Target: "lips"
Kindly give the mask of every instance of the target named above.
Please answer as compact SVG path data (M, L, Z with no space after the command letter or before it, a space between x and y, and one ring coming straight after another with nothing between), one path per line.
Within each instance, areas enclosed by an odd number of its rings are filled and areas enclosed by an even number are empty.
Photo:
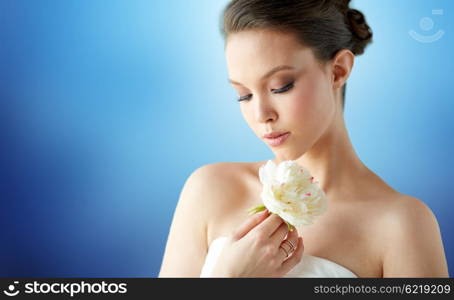
M282 133L273 133L265 135L264 136L264 140L271 146L275 147L280 145L284 143L287 139L290 134L290 132L286 132Z
M271 133L263 135L263 138L266 139L271 139L276 138L285 134L289 132L271 132Z

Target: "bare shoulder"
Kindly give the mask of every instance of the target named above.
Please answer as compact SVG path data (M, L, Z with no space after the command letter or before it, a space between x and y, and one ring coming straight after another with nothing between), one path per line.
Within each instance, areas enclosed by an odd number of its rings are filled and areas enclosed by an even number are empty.
M226 234L227 230L235 226L241 218L247 216L242 213L246 207L251 206L254 200L254 195L257 195L257 190L254 190L257 180L258 168L261 162L219 162L202 166L193 172L191 180L196 182L193 186L198 186L198 193L204 209L205 222L207 225L207 244L209 245L213 238Z
M207 251L209 236L213 228L213 222L218 216L221 221L223 216L229 214L229 199L232 207L234 202L239 200L238 194L241 190L241 174L244 174L246 165L231 163L217 163L200 167L191 173L182 188L169 231L159 277L197 277L201 271Z
M383 229L387 231L393 232L396 234L405 230L421 228L426 228L432 230L438 230L438 223L434 214L427 204L415 197L403 194L398 194L400 195L387 202L386 209L383 210L382 220L384 225Z
M197 193L197 197L198 201L203 201L205 205L209 205L220 195L234 191L238 189L241 182L241 178L245 168L244 163L226 162L220 162L216 163L208 164L198 168L190 174L183 188L183 193Z
M202 166L195 170L190 176L191 180L196 182L199 184L206 184L205 188L213 192L223 192L236 191L245 187L250 180L257 179L258 167L261 162L219 162Z
M193 171L187 179L181 192L180 201L188 201L192 202L191 207L195 208L190 214L197 214L200 220L201 218L204 224L207 224L209 216L212 216L215 208L221 204L221 201L226 193L231 193L237 189L235 186L236 178L234 170L235 168L235 164L222 162L220 163L215 163L202 166Z
M439 225L436 217L428 205L421 200L412 196L400 194L400 196L387 202L387 207L383 212L381 218L381 222L383 233L381 237L384 243L383 260L383 273L384 277L443 277L448 276L447 265Z
M191 174L189 178L193 178L193 180L202 181L200 182L218 181L221 183L225 181L226 178L231 180L237 178L240 172L246 172L250 168L253 163L241 162L218 162L216 163L204 165L198 168Z
M213 209L210 213L216 213L216 211L224 211L228 210L228 207L235 206L239 203L236 202L243 200L238 197L240 195L244 195L250 192L251 183L256 176L258 163L252 162L220 162L202 166L193 172L188 180L194 182L190 185L198 187L203 187L203 195L201 195L204 199L205 204Z
M250 163L232 162L219 162L202 166L195 170L189 177L186 184L192 189L197 188L203 188L204 198L211 198L216 195L222 195L226 193L236 192L242 188L242 184L244 181L245 177L247 177L251 167Z

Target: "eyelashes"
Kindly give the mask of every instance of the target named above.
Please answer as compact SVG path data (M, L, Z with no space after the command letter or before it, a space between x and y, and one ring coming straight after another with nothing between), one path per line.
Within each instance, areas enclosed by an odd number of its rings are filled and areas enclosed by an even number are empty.
M285 92L289 90L293 87L294 83L295 82L292 82L283 87L278 89L272 89L270 90L274 93L281 93Z
M239 97L237 101L239 102L247 100L251 100L249 99L252 98L252 94L250 94L243 96Z
M271 89L271 93L272 92L276 94L279 93L283 93L288 91L293 88L294 84L294 82L292 82L278 89ZM252 98L252 94L247 94L249 95L246 95L239 97L237 101L239 102L249 100Z

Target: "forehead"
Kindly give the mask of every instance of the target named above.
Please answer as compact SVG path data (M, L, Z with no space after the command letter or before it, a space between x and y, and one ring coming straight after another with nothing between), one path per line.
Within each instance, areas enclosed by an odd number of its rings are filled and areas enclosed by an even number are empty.
M292 33L267 30L248 30L230 34L226 42L226 46L225 50L227 65L230 78L242 82L264 74L272 68L279 65L290 65L297 69L304 64L310 63L314 58L310 48L301 44Z

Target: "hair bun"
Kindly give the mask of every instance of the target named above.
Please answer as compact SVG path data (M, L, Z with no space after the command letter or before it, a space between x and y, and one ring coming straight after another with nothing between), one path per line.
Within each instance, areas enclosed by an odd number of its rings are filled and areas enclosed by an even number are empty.
M348 9L346 15L349 24L355 41L352 49L355 54L362 54L367 44L371 42L372 36L373 34L370 28L366 22L364 15L359 11L355 9Z

